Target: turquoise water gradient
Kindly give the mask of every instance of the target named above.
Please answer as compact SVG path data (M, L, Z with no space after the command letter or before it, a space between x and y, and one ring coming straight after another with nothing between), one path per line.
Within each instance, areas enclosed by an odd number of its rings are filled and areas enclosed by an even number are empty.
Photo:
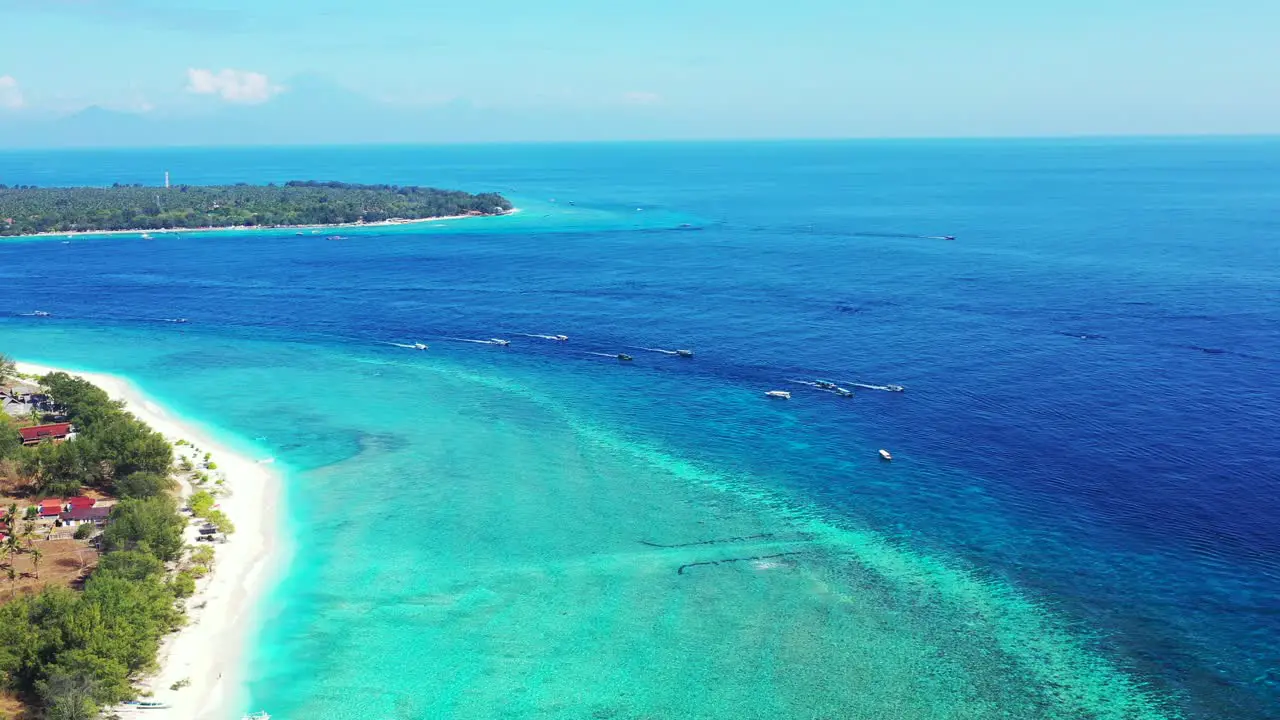
M284 720L485 718L930 719L1269 720L1277 716L1280 576L1280 442L1280 320L1273 209L1280 203L1280 141L1246 140L789 143L343 148L0 153L0 182L48 184L147 182L163 167L192 182L280 181L311 177L505 191L523 211L511 217L322 233L279 231L0 241L0 349L27 360L123 374L170 407L283 470L291 561L262 605L264 624L247 657L248 707ZM861 390L847 400L790 382L813 378L907 385L905 394ZM643 349L694 348L691 361ZM793 389L792 401L769 401L765 390ZM510 348L464 341L507 337ZM528 335L567 333L567 344ZM393 344L429 342L427 353Z
M576 393L558 377L535 390L493 367L481 374L426 353L321 351L301 344L220 341L191 335L191 350L173 351L173 340L142 334L80 330L30 333L46 354L29 359L106 367L138 379L143 389L181 414L216 418L257 438L242 449L273 448L288 463L287 516L299 542L292 565L264 606L265 629L250 658L252 703L282 717L1004 717L1165 717L1156 701L1015 592L861 530L833 525L818 509L748 476L726 476L583 414L559 399ZM761 413L757 397L743 393L733 400L744 417ZM688 563L763 558L684 568Z

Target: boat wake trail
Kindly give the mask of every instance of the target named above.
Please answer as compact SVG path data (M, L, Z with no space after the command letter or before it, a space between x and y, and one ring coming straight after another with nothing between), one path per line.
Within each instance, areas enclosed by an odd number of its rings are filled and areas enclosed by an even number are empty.
M882 238L943 240L951 241L955 240L955 236L949 235L927 235L904 233L866 232L853 232L848 235L855 237Z
M619 356L616 354L602 353L600 352L586 351L585 354L595 356L604 357L612 359L615 359Z
M556 341L567 341L569 336L561 335L531 334L527 333L514 333L517 335L533 338Z
M849 383L849 384L854 387L872 390L876 390L890 392L905 392L905 387L896 384L880 385L876 385L857 382Z
M451 337L443 336L442 339L446 340L476 344L503 346L508 345L509 341L504 340L497 338L491 338L486 340Z
M390 342L380 341L379 344L382 344L401 348L417 350L424 350L428 349L428 346L422 343L416 343L410 344Z
M633 349L659 353L674 356L679 354L677 351L658 348L654 348L639 346L627 346Z

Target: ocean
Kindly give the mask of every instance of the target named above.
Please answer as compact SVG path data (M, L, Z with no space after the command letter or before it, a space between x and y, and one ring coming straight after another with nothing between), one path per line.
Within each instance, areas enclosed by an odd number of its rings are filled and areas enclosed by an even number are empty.
M262 627L250 641L247 707L286 720L465 718L1177 718L1249 720L1280 717L1280 253L1280 139L1153 139L609 144L0 152L0 183L50 185L174 182L194 184L322 179L502 191L522 210L514 216L329 232L256 231L0 241L0 350L23 360L115 373L256 457L274 457L286 480L284 516L295 555L262 605ZM796 381L904 385L903 393L860 388L848 399Z

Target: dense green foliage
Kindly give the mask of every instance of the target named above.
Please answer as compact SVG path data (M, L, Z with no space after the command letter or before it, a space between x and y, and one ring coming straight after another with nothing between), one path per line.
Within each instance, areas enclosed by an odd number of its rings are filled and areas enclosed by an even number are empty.
M6 383L16 372L14 362L4 354L0 354L0 384Z
M134 550L148 553L164 561L175 561L180 556L183 546L182 532L187 522L177 512L177 505L170 496L162 495L143 499L126 499L119 502L112 511L109 524L103 536L105 548L109 551L120 550Z
M21 235L45 232L213 227L323 225L474 214L495 214L511 210L510 202L497 193L476 194L412 186L366 185L293 181L282 185L179 186L168 188L116 185L109 188L45 188L0 186L0 235Z
M153 669L161 638L183 624L180 600L195 590L193 574L171 576L165 563L179 560L183 551L182 531L186 523L169 492L172 450L161 436L130 415L96 386L60 372L41 379L51 396L77 424L83 434L71 442L18 449L19 470L30 470L39 487L78 492L82 483L108 486L123 498L112 511L99 564L80 593L60 587L47 587L39 594L21 596L0 607L0 685L39 703L46 719L61 720L98 718L99 709L135 696L131 681L139 674Z
M62 373L52 373L41 380L52 400L61 406L78 431L75 442L56 444L47 443L19 449L16 457L20 472L32 480L39 495L75 495L85 486L93 486L121 497L133 498L157 496L173 487L167 475L173 463L172 448L162 436L123 410L121 404L111 400L105 392L85 380Z

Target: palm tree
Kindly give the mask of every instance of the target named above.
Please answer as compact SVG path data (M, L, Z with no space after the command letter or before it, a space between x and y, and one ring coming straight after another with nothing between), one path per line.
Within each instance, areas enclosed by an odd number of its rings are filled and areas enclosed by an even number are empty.
M39 579L39 566L44 552L38 548L32 548L31 552L35 575L36 579Z
M7 576L10 582L11 588L11 599L16 597L16 580L18 575L16 570L11 563L7 569Z

